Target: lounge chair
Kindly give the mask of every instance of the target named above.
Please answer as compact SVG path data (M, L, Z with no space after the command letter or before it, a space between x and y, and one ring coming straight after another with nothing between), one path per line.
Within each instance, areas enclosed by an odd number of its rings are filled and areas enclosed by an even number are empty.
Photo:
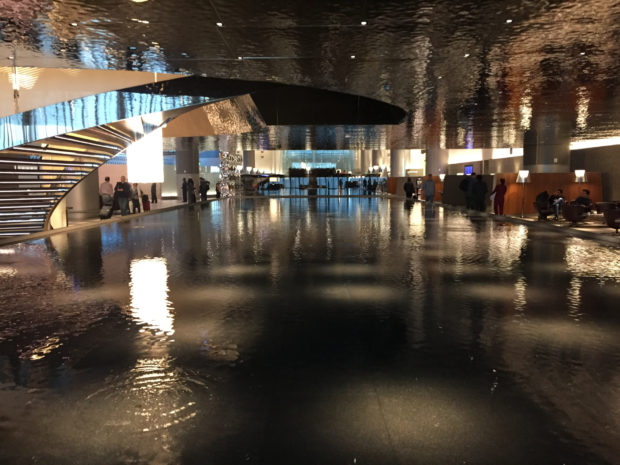
M616 230L617 234L620 227L620 208L611 209L611 208L606 210L604 214L607 225L612 228Z
M572 202L564 204L562 210L563 217L567 220L571 222L571 225L574 225L578 222L584 220L587 216L587 210L584 205Z

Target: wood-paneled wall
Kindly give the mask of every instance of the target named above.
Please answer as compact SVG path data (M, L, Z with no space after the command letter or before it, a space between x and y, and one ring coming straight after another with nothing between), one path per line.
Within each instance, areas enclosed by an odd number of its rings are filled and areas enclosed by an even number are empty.
M587 175L587 182L579 183L575 183L575 175L572 173L531 173L529 177L528 182L523 185L516 182L517 178L517 173L504 173L495 175L496 184L502 178L506 179L507 190L504 209L505 214L512 215L521 215L522 197L524 200L524 212L527 214L537 213L533 205L535 199L538 194L545 190L552 195L558 188L563 189L564 197L567 201L575 200L581 193L581 189L588 189L593 202L602 201L601 174L588 172Z

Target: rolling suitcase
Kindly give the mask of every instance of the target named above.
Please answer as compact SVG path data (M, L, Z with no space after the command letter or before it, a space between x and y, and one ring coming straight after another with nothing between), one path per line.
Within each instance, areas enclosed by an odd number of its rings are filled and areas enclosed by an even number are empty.
M112 205L104 205L101 209L99 213L100 220L101 219L107 219L111 217L112 215Z
M102 202L103 204L100 210L99 215L100 219L107 219L111 217L113 212L113 199L110 195L105 194L103 195L102 196Z

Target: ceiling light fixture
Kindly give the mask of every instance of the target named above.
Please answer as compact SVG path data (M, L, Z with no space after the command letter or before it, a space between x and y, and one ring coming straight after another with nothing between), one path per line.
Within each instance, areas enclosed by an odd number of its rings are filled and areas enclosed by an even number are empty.
M223 27L223 23L221 22L216 22L216 26L219 27Z
M361 23L359 23L363 26L366 26L367 24L367 22L365 21L361 21Z
M149 1L147 0L131 0L132 2L137 3L143 3Z
M514 21L511 19L507 19L506 22L508 24L512 23Z
M74 27L78 25L78 23L74 22L70 24L72 25L70 26L74 26Z
M584 52L580 52L580 55L583 56L587 53Z
M238 60L242 60L244 58L242 56L238 56L237 58Z
M355 59L357 57L355 55L351 55L350 57L351 59Z
M465 56L463 57L467 58L471 55L468 53L467 53L463 55Z

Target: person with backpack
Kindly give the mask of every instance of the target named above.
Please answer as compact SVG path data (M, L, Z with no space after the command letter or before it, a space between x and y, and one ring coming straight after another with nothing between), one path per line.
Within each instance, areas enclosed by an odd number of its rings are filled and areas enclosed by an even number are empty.
M403 186L404 191L405 191L407 201L408 200L415 200L414 194L415 190L415 188L413 182L412 182L410 177L408 177L407 180Z

